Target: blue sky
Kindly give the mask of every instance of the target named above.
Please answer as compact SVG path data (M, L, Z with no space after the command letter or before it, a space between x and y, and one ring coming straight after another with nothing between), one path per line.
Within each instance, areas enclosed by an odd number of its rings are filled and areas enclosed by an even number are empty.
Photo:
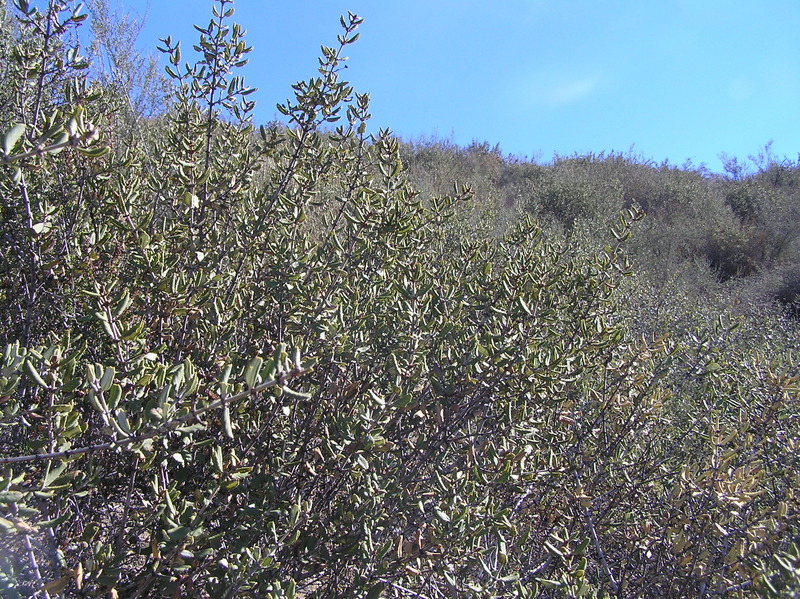
M347 77L358 91L372 94L372 128L387 127L408 140L436 136L465 145L474 140L499 145L505 153L549 162L555 154L632 151L640 157L681 165L687 160L721 172L720 152L744 159L772 140L775 154L796 159L800 150L800 3L796 0L482 0L441 0L390 2L383 0L308 0L292 2L237 0L234 20L243 25L254 48L244 74L248 83L257 88L258 118L265 122L276 116L275 104L289 97L291 83L315 75L320 44L335 45L339 15L352 11L365 19L359 40L350 50ZM143 48L154 47L159 37L170 35L188 47L198 39L192 23L206 24L212 15L210 0L109 0L148 17L140 41Z

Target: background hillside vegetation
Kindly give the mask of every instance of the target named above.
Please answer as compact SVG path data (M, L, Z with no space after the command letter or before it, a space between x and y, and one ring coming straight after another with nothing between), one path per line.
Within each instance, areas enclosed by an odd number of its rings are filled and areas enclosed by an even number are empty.
M545 165L476 142L465 149L443 140L403 140L369 128L369 98L343 80L344 52L357 38L361 18L344 15L336 43L322 48L317 71L279 105L282 123L255 124L251 89L239 74L250 51L230 0L217 0L188 60L176 40L161 40L165 75L135 47L137 23L94 0L84 9L72 0L14 1L0 11L0 406L0 595L7 597L421 597L787 597L800 595L800 386L796 350L800 305L800 163L771 155L768 146L751 160L726 159L726 173L654 163L632 154L558 156Z

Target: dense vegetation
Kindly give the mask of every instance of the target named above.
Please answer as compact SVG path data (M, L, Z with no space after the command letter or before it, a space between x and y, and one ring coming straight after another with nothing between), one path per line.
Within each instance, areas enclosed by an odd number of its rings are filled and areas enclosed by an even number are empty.
M74 33L85 17L71 0L50 0L41 7L19 0L0 16L0 198L0 342L0 593L8 597L580 597L791 596L800 594L798 539L800 492L800 375L795 355L800 279L800 165L765 154L753 167L730 158L725 177L619 155L560 157L548 165L514 159L482 144L460 149L444 141L402 142L386 131L369 132L369 99L341 79L344 49L357 39L358 16L344 17L336 46L323 48L317 75L294 86L294 97L279 106L286 123L254 126L251 90L237 74L249 51L229 0L218 0L195 48L196 63L184 64L178 44L163 39L168 81L162 81L126 35L107 26L112 16L100 0L93 1L95 63L82 59Z

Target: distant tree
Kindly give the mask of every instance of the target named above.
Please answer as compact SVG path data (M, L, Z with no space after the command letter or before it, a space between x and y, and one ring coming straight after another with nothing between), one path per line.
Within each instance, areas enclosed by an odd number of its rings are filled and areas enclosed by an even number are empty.
M91 76L106 88L106 93L116 97L118 104L118 125L124 129L117 134L122 138L126 135L139 134L145 120L164 115L171 92L171 87L155 52L144 53L137 46L145 17L113 5L114 0L88 0L87 6L90 16L91 38L88 55L92 61Z

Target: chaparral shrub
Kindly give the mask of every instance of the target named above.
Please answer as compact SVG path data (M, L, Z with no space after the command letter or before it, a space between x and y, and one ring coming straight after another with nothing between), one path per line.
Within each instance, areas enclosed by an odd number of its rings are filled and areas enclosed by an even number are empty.
M0 366L0 586L5 596L214 597L458 597L699 596L790 592L798 587L792 535L798 524L798 372L790 354L765 355L725 343L732 329L724 321L674 337L636 337L617 306L618 283L631 272L621 249L643 214L633 207L618 219L610 245L590 254L544 236L538 223L524 218L500 238L458 218L471 192L421 197L410 185L390 132L368 132L369 99L342 80L343 52L356 38L361 19L349 13L334 47L323 47L317 75L294 86L294 97L278 107L287 122L255 128L250 89L237 73L250 51L229 0L218 0L196 46L196 63L184 63L179 43L162 39L174 98L166 113L140 125L148 136L131 135L131 113L120 109L119 86L89 81L72 36L84 15L67 0L52 0L42 8L15 0L15 32L4 49L4 87L14 98L4 104L0 188L3 203L0 311L4 349ZM551 209L567 210L569 189L560 189Z

